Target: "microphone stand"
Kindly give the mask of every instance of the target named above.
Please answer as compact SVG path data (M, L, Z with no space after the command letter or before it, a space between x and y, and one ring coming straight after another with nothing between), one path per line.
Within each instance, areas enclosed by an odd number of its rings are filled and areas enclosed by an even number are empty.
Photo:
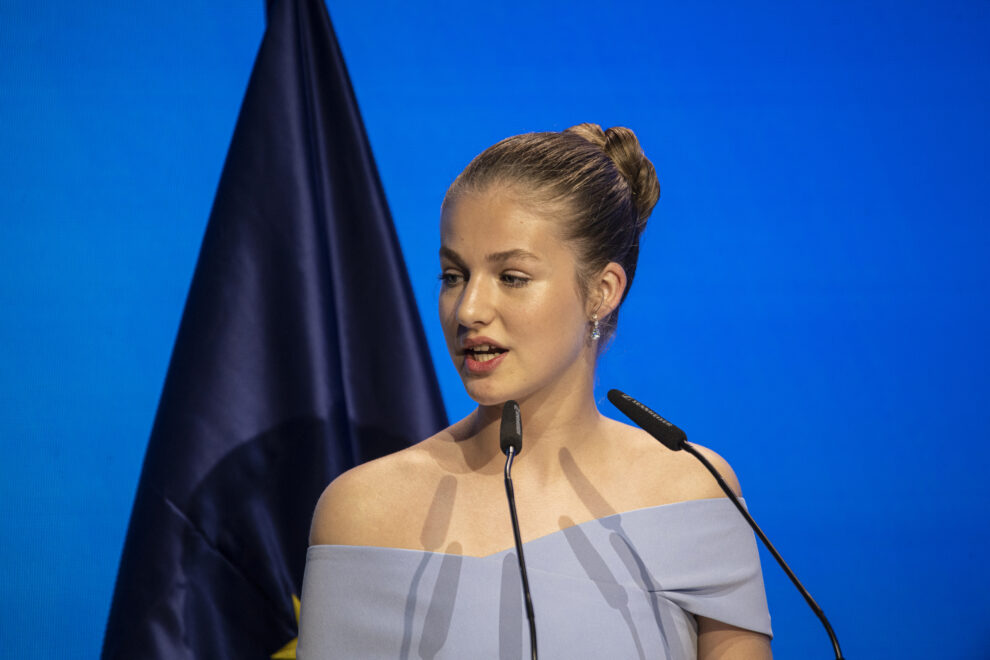
M537 660L537 643L534 612L523 551L523 547L515 502L513 483L511 479L511 468L516 451L514 446L509 446L506 452L506 459L504 471L504 479L506 492L509 505L512 526L524 597L525 609L528 622L532 660Z
M612 389L608 393L608 398L618 409L635 423L673 451L685 450L699 460L713 476L719 485L766 547L804 598L823 625L831 641L836 660L843 660L837 637L823 611L804 587L762 530L740 502L735 494L714 466L692 445L688 442L684 431L677 427L648 407L619 390Z
M714 466L691 444L685 440L682 444L682 448L700 461L714 477L721 488L746 520L798 590L824 626L832 644L836 660L843 660L838 640L824 612L798 579L780 554L728 485Z

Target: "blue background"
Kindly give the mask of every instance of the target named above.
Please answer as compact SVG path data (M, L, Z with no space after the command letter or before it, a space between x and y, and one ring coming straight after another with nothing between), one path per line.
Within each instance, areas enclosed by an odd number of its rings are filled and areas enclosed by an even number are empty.
M990 454L990 338L988 193L990 189L990 2L542 2L471 8L459 2L423 3L333 1L330 7L389 199L452 419L471 410L447 358L435 314L437 211L447 184L475 153L506 135L588 122L633 127L660 174L664 193L644 238L641 263L616 340L600 364L599 391L618 386L651 405L731 461L740 476L751 510L829 615L850 658L988 657L990 496L982 482ZM27 658L93 658L97 653L143 454L216 183L264 23L262 2L81 3L0 0L0 567L0 636L4 652ZM778 658L830 657L827 638L781 572L763 555Z

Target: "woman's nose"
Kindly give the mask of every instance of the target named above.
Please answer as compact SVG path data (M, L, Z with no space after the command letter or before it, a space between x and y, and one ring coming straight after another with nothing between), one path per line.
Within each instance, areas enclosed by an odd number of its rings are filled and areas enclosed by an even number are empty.
M467 282L457 309L457 318L459 323L466 327L478 327L486 325L492 321L494 316L494 292L491 286L476 276Z

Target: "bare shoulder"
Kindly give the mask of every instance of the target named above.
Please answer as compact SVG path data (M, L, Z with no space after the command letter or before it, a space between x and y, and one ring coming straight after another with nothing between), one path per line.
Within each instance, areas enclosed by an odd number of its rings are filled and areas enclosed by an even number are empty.
M628 452L627 464L633 473L631 482L642 488L645 500L652 504L662 504L687 500L716 498L725 497L725 493L705 466L687 451L671 451L641 429L617 421L612 431L620 440L624 452ZM740 496L740 485L735 473L727 461L713 450L691 443L694 448L718 471L734 493Z
M323 492L316 505L310 533L310 543L314 545L351 545L402 546L404 527L400 524L407 512L418 506L436 467L424 445L428 440L387 456L362 464L338 476Z
M711 449L692 443L691 443L698 453L705 457L722 477L736 496L741 496L741 486L734 471L728 462L720 455ZM712 481L718 490L718 496L721 497L724 493L714 480L708 470L702 467L699 461L699 466Z

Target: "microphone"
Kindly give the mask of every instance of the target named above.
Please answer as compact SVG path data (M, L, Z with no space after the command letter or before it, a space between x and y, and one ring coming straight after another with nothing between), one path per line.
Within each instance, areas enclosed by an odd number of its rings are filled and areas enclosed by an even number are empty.
M612 388L607 395L608 400L632 421L650 434L671 450L685 450L699 460L714 477L721 488L739 511L796 587L823 625L831 641L836 660L843 660L838 640L822 609L817 604L749 513L742 505L735 494L716 469L692 444L688 443L686 433L637 400L618 390Z
M653 436L669 449L676 451L684 449L687 439L685 432L671 423L654 411L638 401L616 389L611 389L606 396L618 409L635 423Z
M535 619L519 527L511 473L512 459L522 451L522 430L520 409L517 401L509 400L504 404L500 428L500 447L506 458L504 473L504 479L520 573L526 614L528 621L532 660L537 660L537 643Z
M510 400L505 403L503 408L500 429L500 444L501 450L504 454L508 455L510 449L514 450L514 454L517 455L521 452L522 446L522 436L521 413L517 402Z

